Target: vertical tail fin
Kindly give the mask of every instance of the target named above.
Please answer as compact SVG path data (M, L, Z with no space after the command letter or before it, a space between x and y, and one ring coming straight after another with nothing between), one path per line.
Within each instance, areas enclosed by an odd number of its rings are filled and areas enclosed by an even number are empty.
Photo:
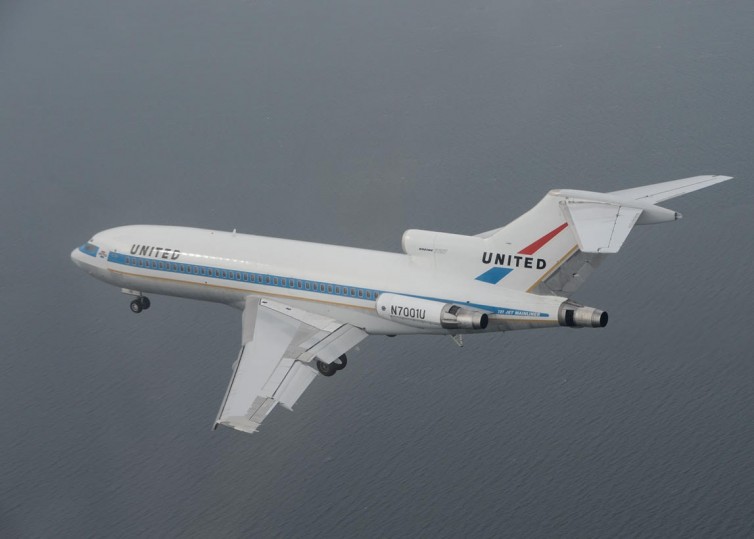
M502 228L480 235L485 240L485 250L482 256L482 272L475 278L480 281L496 284L510 289L562 295L560 290L539 290L538 286L578 252L578 242L559 205L560 198L549 192L536 206L518 218Z
M657 206L656 203L685 194L731 179L725 176L699 176L608 193L567 190L551 190L536 206L506 226L478 235L484 240L485 248L477 280L518 290L523 290L540 294L553 294L567 297L576 291L607 254L617 252L635 224L652 224L680 219L680 213Z

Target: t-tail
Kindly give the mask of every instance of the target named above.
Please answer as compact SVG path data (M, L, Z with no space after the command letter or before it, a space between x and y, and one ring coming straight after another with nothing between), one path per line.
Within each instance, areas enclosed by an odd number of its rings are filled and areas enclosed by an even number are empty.
M664 223L682 218L680 213L658 206L658 203L731 179L731 177L711 175L683 179L607 193L561 189L551 191L533 208L504 227L472 236L466 236L410 229L404 233L402 244L404 252L412 256L417 263L433 265L436 270L463 275L489 285L538 294L568 297L579 288L607 254L618 252L634 225Z

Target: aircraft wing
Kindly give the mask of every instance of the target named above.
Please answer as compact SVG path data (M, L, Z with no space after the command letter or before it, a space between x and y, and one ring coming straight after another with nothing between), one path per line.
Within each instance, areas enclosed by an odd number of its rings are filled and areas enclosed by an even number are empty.
M623 197L635 200L640 200L654 204L673 198L732 179L732 177L717 175L705 175L671 181L608 193L615 196Z
M316 360L331 363L367 336L362 329L274 301L249 297L246 301L243 317L242 347L234 367L232 376L214 426L222 425L246 432L255 432L262 421L278 403L290 409L317 375Z

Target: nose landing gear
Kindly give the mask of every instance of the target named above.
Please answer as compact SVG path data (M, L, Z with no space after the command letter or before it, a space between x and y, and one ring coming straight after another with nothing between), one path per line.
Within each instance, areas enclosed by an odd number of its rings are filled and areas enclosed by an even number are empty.
M140 313L144 310L149 309L151 303L149 299L145 296L140 296L130 302L130 308L132 312L136 313Z

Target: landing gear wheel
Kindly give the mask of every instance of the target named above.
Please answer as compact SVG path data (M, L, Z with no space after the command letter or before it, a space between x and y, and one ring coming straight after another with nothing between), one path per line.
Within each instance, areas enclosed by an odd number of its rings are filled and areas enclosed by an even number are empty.
M142 296L138 299L140 299L141 306L143 310L146 310L150 308L151 304L149 298L145 296Z
M325 376L329 377L334 375L339 369L333 364L329 364L325 363L318 359L316 362L316 366L319 373Z
M347 363L347 358L345 354L343 354L337 359L339 360L334 361L331 365L335 367L336 370L342 370L346 367Z
M142 303L138 300L140 299L134 299L130 304L130 308L132 312L137 313L137 314L142 312L143 306L142 308Z

